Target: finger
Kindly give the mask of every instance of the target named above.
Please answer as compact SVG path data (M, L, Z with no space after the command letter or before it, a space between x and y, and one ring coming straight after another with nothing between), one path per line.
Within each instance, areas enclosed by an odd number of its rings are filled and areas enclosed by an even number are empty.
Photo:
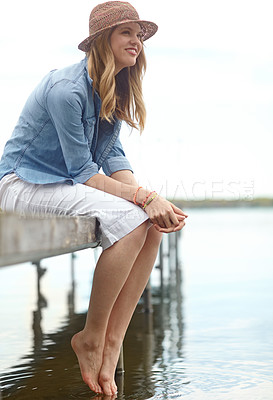
M173 209L175 213L179 214L180 215L184 215L182 216L188 217L188 215L179 208L173 204L171 203Z
M162 232L160 231L164 228L161 228L158 224L154 223L153 225L157 231Z
M165 227L165 225L162 226L163 222L164 221L160 220L160 218L153 216L150 217L150 221L151 221L153 225L158 225L160 227Z
M179 224L179 222L178 215L173 212L171 214L170 212L170 217L169 217L170 219L172 224L176 226L180 225Z
M168 233L180 231L185 225L185 221L183 220L182 220L177 227L163 228L158 225L159 224L154 224L155 229L162 233Z
M156 223L154 224L153 224L156 229L160 232L164 232L166 233L170 232L174 230L174 226L169 228L163 227L162 227Z
M174 213L166 212L167 213L163 213L156 218L156 223L162 228L170 228L174 225L177 226L179 222L176 217Z
M160 227L165 229L166 228L168 229L171 228L175 229L174 228L179 226L180 221L185 219L185 216L179 215L177 215L174 213L169 216L165 216L167 217L160 219L164 222L159 223L159 225ZM170 232L172 231L174 230L170 230Z
M164 216L163 215L164 224L166 225L162 227L165 228L170 228L174 226L172 225L176 226L180 223L179 222L177 218L173 212L172 214Z
M178 227L175 227L174 232L178 232L179 231L185 226L186 222L185 221L181 221L181 222Z
M181 215L176 215L176 216L179 221L184 220L185 220L186 217Z
M157 227L159 228L158 231L162 233L166 233L177 232L181 230L185 225L185 222L183 221L181 221L177 227L163 228Z
M162 228L166 228L167 226L166 227L165 222L162 216L158 216L156 219L155 223L156 223Z
M174 226L167 228L163 228L156 224L154 225L157 230L162 233L169 233L174 232L175 227Z
M169 227L171 228L161 228L160 227L159 232L164 233L169 233L174 232L175 227L174 229L174 227Z

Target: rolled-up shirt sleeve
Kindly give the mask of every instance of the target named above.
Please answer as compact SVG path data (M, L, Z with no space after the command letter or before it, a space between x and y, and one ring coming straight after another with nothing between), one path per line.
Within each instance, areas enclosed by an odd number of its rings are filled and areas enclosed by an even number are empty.
M68 174L76 183L83 183L93 176L98 173L98 166L93 160L87 138L84 131L84 127L82 118L83 110L81 95L77 90L72 82L63 80L51 87L47 95L46 105L48 113L57 133Z
M129 170L133 172L133 170L129 162L126 157L119 137L118 137L113 147L109 153L106 159L102 165L102 168L105 174L108 176L120 170Z

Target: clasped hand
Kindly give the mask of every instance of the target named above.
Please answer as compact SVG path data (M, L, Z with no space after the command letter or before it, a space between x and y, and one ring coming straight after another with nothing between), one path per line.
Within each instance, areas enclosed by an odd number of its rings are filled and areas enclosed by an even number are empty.
M146 208L145 210L154 226L159 232L165 233L176 232L182 229L185 224L185 220L188 216L179 208L169 201L165 199L159 196L151 202Z

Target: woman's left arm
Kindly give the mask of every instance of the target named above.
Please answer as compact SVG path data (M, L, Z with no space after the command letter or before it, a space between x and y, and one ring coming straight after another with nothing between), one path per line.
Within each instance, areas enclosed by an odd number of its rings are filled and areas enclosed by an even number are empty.
M172 208L172 209L179 221L179 225L177 227L173 228L174 227L168 228L163 228L158 225L158 223L154 223L155 226L158 231L166 233L172 232L174 231L175 232L179 230L183 227L184 223L184 218L188 216L181 210L172 203L164 199L165 202L170 204ZM112 174L111 177L112 178L122 183L129 184L127 185L139 186L131 170L121 170ZM155 200L155 204L151 203L151 206L156 209L158 208ZM155 211L149 210L148 214L149 214L153 215Z

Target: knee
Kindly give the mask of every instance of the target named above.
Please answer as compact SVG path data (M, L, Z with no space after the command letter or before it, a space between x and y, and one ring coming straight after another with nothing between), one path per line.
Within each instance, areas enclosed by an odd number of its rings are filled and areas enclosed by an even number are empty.
M149 245L157 249L158 249L161 243L163 234L162 233L157 231L154 227L155 226L153 226L149 228L147 236L147 240L149 243Z
M143 246L145 242L147 237L148 223L146 220L144 223L143 223L134 230L129 234L131 239L131 241L137 248L141 249Z

